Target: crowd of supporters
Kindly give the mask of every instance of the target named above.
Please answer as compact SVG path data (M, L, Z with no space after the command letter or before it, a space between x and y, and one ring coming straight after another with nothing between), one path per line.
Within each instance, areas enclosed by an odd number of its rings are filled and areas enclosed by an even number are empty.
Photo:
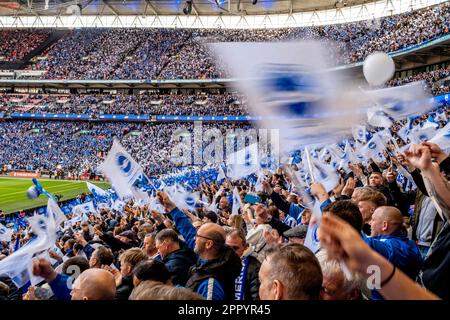
M0 61L4 60L7 61L20 61L28 54L35 49L47 39L50 35L50 31L43 30L23 29L5 29L0 31Z
M149 115L170 115L201 116L212 115L235 116L247 114L246 99L240 94L228 92L222 93L183 93L169 94L149 93L138 94L77 94L63 95L31 94L0 94L0 112L57 113L87 114L98 115L104 114Z
M130 149L144 168L152 174L170 172L177 164L171 161L171 152L178 139L176 133L185 130L192 132L193 128L192 123L183 124L175 123L146 124L140 123L112 123L44 121L5 121L0 123L0 164L7 165L12 169L37 170L54 172L59 164L68 172L82 172L88 168L96 168L110 148L114 137L118 138L124 146ZM226 130L249 127L245 124L220 123L217 128L225 134ZM216 126L203 124L204 131ZM16 156L20 153L20 157Z
M245 41L274 41L304 39L318 39L334 42L341 53L337 56L329 58L331 64L351 63L363 60L369 53L376 51L392 52L416 45L449 33L450 6L448 2L440 5L385 18L344 24L298 28L252 30L206 29L102 29L74 30L47 50L45 59L40 61L34 68L48 71L42 76L46 79L193 79L226 77L228 72L204 44L216 42ZM7 36L9 31L4 31L6 41L0 41L0 47L10 48L8 44L15 37Z
M314 198L320 209L310 207L308 196L300 193L289 170L296 170L295 166L264 173L264 178L258 187L247 178L206 183L195 187L200 199L192 209L178 203L168 187L156 193L156 203L144 203L131 199L118 208L109 206L81 212L75 206L57 233L54 226L44 230L50 234L56 233L55 241L35 241L48 249L48 256L18 260L19 253L34 248L33 240L43 237L34 223L32 231L27 225L18 225L9 241L0 242L2 267L9 273L0 276L0 295L3 300L151 300L218 300L233 301L278 300L449 299L449 293L449 231L449 155L437 145L429 142L411 146L404 154L399 154L396 161L407 167L418 188L406 193L397 181L398 169L372 162L367 166L351 165L351 175L340 171L341 179L330 192L318 180L308 186L310 196ZM317 222L310 218L315 210L322 211L322 218L317 234L318 247L312 247L308 237ZM23 269L41 280L29 282L12 274ZM378 266L379 274L374 283L370 281L373 275L369 266ZM84 195L77 200L77 204L86 204L93 199ZM41 221L39 225L50 226L51 216ZM7 261L16 261L14 268L8 267ZM256 197L256 202L247 200L247 196Z

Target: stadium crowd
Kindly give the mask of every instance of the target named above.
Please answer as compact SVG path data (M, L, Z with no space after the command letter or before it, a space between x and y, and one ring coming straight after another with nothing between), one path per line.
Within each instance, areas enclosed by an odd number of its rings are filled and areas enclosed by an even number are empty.
M58 165L62 166L65 171L70 172L77 176L89 169L97 168L98 164L102 161L102 155L109 150L114 137L118 138L135 156L148 173L159 174L172 171L174 164L170 162L170 153L176 142L177 137L174 133L186 130L192 132L194 124L166 123L153 124L135 123L112 123L44 121L5 121L0 123L1 148L0 153L0 164L8 166L13 169L46 172L55 172ZM228 130L250 127L248 124L220 123L217 128L225 134ZM213 124L204 124L203 129L216 128ZM17 157L18 152L23 156Z
M227 77L226 71L205 45L205 43L231 41L273 41L303 39L318 39L334 42L343 54L335 57L333 64L351 63L363 60L370 53L376 51L392 52L416 45L449 33L450 4L446 2L440 5L385 18L337 25L319 26L298 28L251 30L239 30L219 29L215 30L161 29L112 29L74 30L47 50L45 58L32 68L48 71L42 77L46 79L194 79ZM7 36L0 46L7 47L11 37Z
M47 39L50 35L50 31L43 30L25 29L2 29L0 32L0 61L4 60L7 61L20 61L28 54L35 49Z
M265 173L258 187L249 179L225 180L197 186L201 200L191 209L176 205L167 188L156 193L157 204L144 204L131 200L119 209L103 208L89 214L73 212L49 250L48 255L35 258L32 263L31 274L39 279L22 286L18 279L6 275L0 276L0 292L2 299L55 300L145 300L149 299L178 300L295 300L428 299L449 299L449 239L449 162L449 155L436 144L426 142L410 146L405 153L397 155L395 163L407 167L418 188L406 193L397 181L398 170L391 164L352 165L350 174L341 173L341 179L329 193L320 182L312 182L309 193L317 202L323 215L318 231L320 247L314 250L307 245L309 228L315 228L314 209L308 206L308 196L291 187L294 182L291 173L295 166L289 166ZM19 227L9 242L2 242L2 260L14 255L13 251L32 247L33 238L40 236L26 227ZM379 285L370 286L370 265L380 267Z
M179 92L175 94L145 93L139 94L76 94L64 95L30 94L0 94L0 112L57 113L102 115L100 114L151 115L174 115L195 116L218 115L229 116L248 115L245 98L241 95L229 92L221 93L214 93L200 92L193 94Z

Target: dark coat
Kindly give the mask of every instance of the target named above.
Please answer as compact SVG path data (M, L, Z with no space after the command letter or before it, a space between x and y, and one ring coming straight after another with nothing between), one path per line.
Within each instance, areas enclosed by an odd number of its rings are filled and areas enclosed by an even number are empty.
M131 275L132 276L127 276L122 278L122 280L121 284L117 287L116 292L115 300L128 300L129 297L134 288L133 281L133 276Z
M185 286L186 283L189 277L189 270L192 266L196 264L197 260L196 254L182 242L180 242L180 249L172 252L168 255L162 260L167 268L171 275L173 284L176 285Z
M245 276L244 295L244 301L252 301L259 300L259 289L260 285L259 276L259 272L261 264L255 256L251 255L247 257L249 259L247 268Z
M235 294L235 280L240 274L242 265L240 257L229 247L225 246L218 258L202 263L200 261L190 269L190 276L186 284L186 287L191 289L196 292L201 283L208 278L215 278L221 285L225 294L225 300L230 301L234 300Z

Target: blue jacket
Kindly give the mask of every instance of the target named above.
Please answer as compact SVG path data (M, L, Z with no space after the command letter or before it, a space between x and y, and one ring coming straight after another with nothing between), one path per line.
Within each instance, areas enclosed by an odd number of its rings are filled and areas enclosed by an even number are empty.
M364 241L374 250L383 256L412 279L415 279L422 265L422 257L415 242L409 239L404 235L399 232L396 232L390 235L385 235L373 237L368 237L364 235L363 236ZM372 290L372 299L376 300L383 299L377 290Z
M68 286L68 283L72 281L69 276L62 274L58 274L56 278L52 281L48 283L52 290L57 300L71 300L71 291Z
M234 281L239 275L241 268L241 260L231 248L225 246L223 253L217 259L206 261L198 259L197 264L191 267L189 274L189 278L185 286L190 288L208 300L234 300ZM176 208L170 212L177 229L180 232L185 240L185 242L190 249L194 250L195 246L195 240L197 231L185 214Z

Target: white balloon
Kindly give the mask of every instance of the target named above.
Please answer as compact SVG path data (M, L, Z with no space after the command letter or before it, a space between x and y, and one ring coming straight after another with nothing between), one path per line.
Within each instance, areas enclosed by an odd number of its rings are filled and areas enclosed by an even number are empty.
M391 79L394 74L395 70L395 65L393 60L390 56L385 53L381 52L376 52L369 55L364 62L363 67L363 73L367 81L371 85L381 85Z
M36 187L36 186L32 185L34 186L29 187L26 194L29 199L34 199L38 197L39 195L38 191Z

